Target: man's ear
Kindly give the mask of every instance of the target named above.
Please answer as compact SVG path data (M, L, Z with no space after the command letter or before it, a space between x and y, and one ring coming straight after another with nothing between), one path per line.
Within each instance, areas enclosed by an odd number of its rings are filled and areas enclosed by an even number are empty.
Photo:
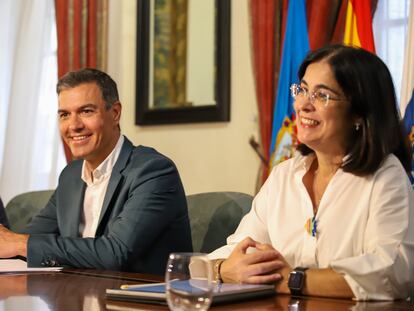
M122 108L122 106L120 102L118 101L113 104L111 109L112 109L113 117L114 121L119 124L121 116Z

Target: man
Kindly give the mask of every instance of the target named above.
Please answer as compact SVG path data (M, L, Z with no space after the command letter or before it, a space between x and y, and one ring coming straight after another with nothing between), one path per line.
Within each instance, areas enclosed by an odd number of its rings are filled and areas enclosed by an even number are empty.
M58 186L45 208L32 220L24 234L16 234L0 226L0 257L26 256L29 266L54 266L67 265L72 267L130 271L163 274L169 252L192 251L191 236L185 195L178 172L173 162L153 149L141 146L135 148L128 139L120 134L121 103L119 101L116 84L107 74L95 69L84 69L79 71L71 72L62 77L57 84L59 106L58 113L60 133L76 160L69 164L61 173Z

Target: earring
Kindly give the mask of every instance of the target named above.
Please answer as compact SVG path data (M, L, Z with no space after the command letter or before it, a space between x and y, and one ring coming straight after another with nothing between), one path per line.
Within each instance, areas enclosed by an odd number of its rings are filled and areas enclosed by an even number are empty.
M356 123L355 126L355 130L358 131L359 131L361 124L360 123Z

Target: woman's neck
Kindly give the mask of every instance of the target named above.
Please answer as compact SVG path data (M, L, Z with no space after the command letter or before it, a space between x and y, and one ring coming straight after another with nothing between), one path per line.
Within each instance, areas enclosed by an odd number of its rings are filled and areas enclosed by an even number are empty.
M317 173L323 176L332 176L341 166L343 161L344 155L345 154L329 154L329 155L321 153L316 152L316 165L314 169L318 172Z

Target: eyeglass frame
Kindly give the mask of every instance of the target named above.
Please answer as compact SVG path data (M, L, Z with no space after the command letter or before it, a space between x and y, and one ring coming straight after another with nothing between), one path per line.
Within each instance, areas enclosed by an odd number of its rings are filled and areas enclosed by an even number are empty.
M338 98L333 97L329 94L324 93L319 90L314 91L310 93L310 92L306 90L298 84L297 83L293 83L290 87L290 94L294 100L297 100L297 97L303 95L299 95L299 91L298 93L297 91L295 95L295 90L301 89L305 92L304 93L302 98L304 99L307 98L311 103L311 104L316 106L314 101L318 101L317 94L318 94L322 95L326 97L326 99L318 99L325 102L321 105L326 109L330 100L337 101L343 101L347 99L343 98L338 97Z

